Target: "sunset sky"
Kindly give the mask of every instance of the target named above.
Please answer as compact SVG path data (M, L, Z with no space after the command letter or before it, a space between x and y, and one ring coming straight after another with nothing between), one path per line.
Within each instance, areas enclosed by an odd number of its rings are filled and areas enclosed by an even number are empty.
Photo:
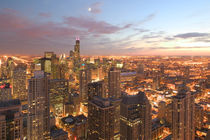
M40 55L45 51L53 51L58 54L64 53L68 54L73 47L75 42L75 38L79 35L81 42L81 53L84 55L210 55L210 0L0 0L0 54Z

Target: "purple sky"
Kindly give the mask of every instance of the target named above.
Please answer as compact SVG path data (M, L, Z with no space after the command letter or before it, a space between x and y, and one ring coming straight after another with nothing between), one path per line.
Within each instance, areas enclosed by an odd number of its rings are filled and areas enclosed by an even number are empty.
M43 55L44 51L53 51L59 54L64 53L68 54L73 47L75 42L75 38L79 35L81 42L81 51L83 55L209 55L210 51L210 0L204 0L200 1L196 0L178 0L174 1L162 0L136 0L130 1L114 0L90 0L86 1L82 0L38 0L34 1L22 0L0 0L0 54L8 54Z

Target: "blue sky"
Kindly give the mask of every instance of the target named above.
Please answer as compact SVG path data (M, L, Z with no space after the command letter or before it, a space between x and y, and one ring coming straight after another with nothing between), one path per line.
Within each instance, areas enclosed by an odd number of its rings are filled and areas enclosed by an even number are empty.
M41 55L45 51L54 51L60 54L69 52L69 50L73 48L75 36L80 36L81 40L81 50L83 55L165 55L166 53L169 55L209 55L210 49L210 0L133 0L129 1L125 0L42 0L0 0L0 32L0 42L1 54L18 54Z

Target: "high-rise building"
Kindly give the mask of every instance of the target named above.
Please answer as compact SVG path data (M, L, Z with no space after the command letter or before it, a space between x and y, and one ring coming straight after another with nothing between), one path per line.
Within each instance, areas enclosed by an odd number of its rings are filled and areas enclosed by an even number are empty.
M69 54L70 58L69 56L70 60L71 64L72 63L74 67L73 66L74 71L78 71L77 70L80 66L80 41L78 37L76 39L76 44L74 46L74 50L71 50Z
M11 88L10 84L9 83L5 83L5 84L0 85L0 101L4 101L11 100L12 99Z
M111 68L108 74L108 88L109 92L108 94L110 95L107 95L111 98L117 99L121 97L121 94L120 81L121 83L120 78L120 70L114 69L116 68Z
M12 78L12 94L14 99L27 100L26 82L26 72L27 66L24 64L19 64L14 68Z
M23 118L21 110L21 104L19 99L13 99L15 100L1 101L0 102L0 139L3 140L23 140Z
M121 74L120 70L119 70L115 68L111 68L108 73L108 97L111 98L112 98L112 103L114 107L114 131L115 139L119 139L120 137L120 108L121 96L121 92L120 81L121 83L120 76L120 72Z
M195 104L195 128L200 129L203 127L204 123L203 124L204 116L204 111L203 107L197 104Z
M58 71L59 66L58 68L59 59L55 56L57 55L53 53L55 52L45 52L44 57L40 59L41 65L41 70L45 72L50 74L51 79L58 79L60 75L59 75L60 73Z
M51 140L68 140L68 133L62 129L54 128L56 129L51 130L50 134Z
M81 101L87 101L88 95L87 96L88 92L88 83L92 82L91 81L91 70L89 69L82 69L84 70L80 70L79 77L79 85L80 97Z
M70 140L87 140L87 118L82 114L77 116L72 116L70 115L66 117L61 118L61 125L64 129L65 130L70 134L69 137Z
M154 90L158 90L160 87L160 78L161 78L158 74L155 78L154 76L153 83L152 82L153 86L152 84Z
M163 63L161 63L159 67L160 67L160 74L163 75L164 75L165 71L165 67Z
M194 110L195 112L194 105L194 98L189 91L183 90L179 90L177 95L173 97L172 102L172 139L175 140L194 140L195 136L194 119Z
M89 100L88 105L88 139L93 140L114 140L114 107L111 103L110 99L101 98L101 97L96 96L91 100Z
M137 65L137 71L136 69L137 74L142 75L144 74L144 65L140 63Z
M80 111L80 101L79 94L75 93L71 93L70 95L69 93L69 101L65 102L64 107L64 113L63 115L65 116L70 115L74 116L79 115Z
M121 140L146 140L151 140L151 124L152 126L151 117L151 106L147 97L144 92L139 92L138 94L134 95L127 95L123 96L121 104L120 113L120 134Z
M50 108L54 113L57 116L62 116L64 107L65 99L68 99L69 89L69 84L68 80L64 79L51 79L49 83L49 92L50 104Z
M76 38L76 43L74 47L74 49L75 59L79 61L80 59L80 42L79 38Z
M158 105L158 117L160 120L165 119L166 107L166 102L162 101L160 101Z
M115 68L111 68L108 73L108 97L111 98L112 98L112 103L114 106L114 131L115 139L119 139L120 137L120 110L121 94L121 89L120 85L121 79L120 74L121 74L120 70L119 70Z
M184 76L187 78L189 78L190 74L190 66L186 66L184 72Z
M50 124L50 120L49 101L49 91L48 86L49 82L48 77L46 73L42 71L35 71L34 74L34 78L33 76L30 80L29 78L28 97L28 107L27 134L27 138L31 140L36 140L40 139L41 140L45 139L49 139Z
M105 92L104 85L104 81L103 80L101 81L93 82L88 84L88 100L92 99L94 96L101 96L99 97L105 98L106 97Z

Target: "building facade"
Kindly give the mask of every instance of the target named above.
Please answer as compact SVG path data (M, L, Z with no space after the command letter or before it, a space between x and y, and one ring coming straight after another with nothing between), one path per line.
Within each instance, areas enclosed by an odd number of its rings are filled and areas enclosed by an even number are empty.
M49 137L50 125L50 121L49 102L49 94L48 87L49 82L47 74L42 71L35 71L34 73L34 77L33 77L29 80L28 97L28 107L27 134L27 138L31 140L37 140L48 139Z

